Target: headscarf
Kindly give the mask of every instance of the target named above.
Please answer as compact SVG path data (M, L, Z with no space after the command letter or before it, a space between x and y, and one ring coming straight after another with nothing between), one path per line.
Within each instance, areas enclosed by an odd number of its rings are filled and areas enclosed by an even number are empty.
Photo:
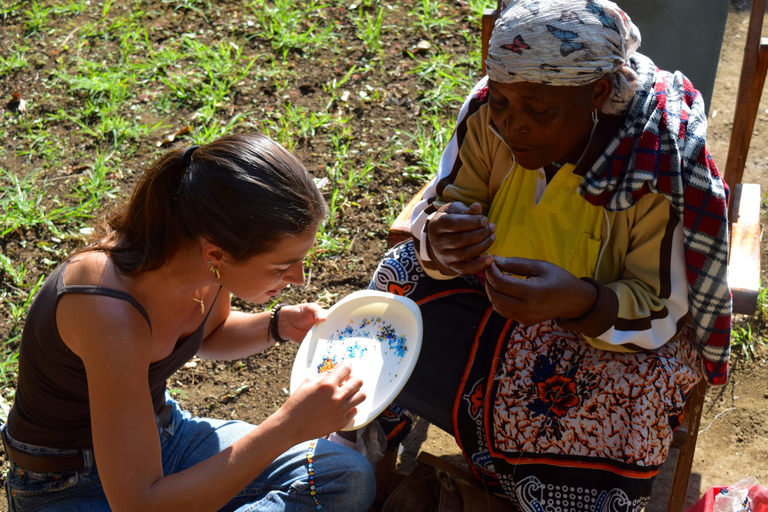
M613 95L603 106L602 111L610 116L625 113L637 87L637 75L627 64L627 59L640 45L641 40L639 30L616 4L607 0L512 0L511 4L503 12L495 25L490 42L486 66L488 77L492 80L503 83L530 82L558 86L577 86L589 84L609 73L614 82Z

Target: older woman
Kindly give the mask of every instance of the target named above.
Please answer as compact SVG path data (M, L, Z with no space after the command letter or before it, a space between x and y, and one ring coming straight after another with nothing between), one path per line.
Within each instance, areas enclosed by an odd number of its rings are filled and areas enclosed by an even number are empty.
M727 189L705 147L706 119L702 98L682 74L659 71L648 58L635 52L641 37L625 13L609 0L522 0L507 7L493 30L487 63L488 75L476 85L460 111L456 130L442 158L439 171L413 215L414 240L393 248L379 266L370 287L406 295L419 302L425 321L425 342L419 364L397 403L455 435L475 475L500 489L523 510L640 510L649 500L653 478L665 459L687 395L705 371L713 384L724 384L727 374L731 300L725 277L727 254Z

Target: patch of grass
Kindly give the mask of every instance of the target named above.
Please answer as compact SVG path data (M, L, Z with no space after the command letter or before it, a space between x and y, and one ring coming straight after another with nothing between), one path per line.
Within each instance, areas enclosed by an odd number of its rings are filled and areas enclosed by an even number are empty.
M399 197L393 198L388 194L384 196L386 203L386 210L382 217L382 220L386 226L391 226L409 200L401 191L398 196Z
M199 125L194 132L193 139L195 144L203 145L211 142L226 134L233 133L237 127L249 127L254 128L254 125L246 120L250 112L236 114L226 122L224 122L217 118L213 118L206 124Z
M195 13L202 17L207 22L209 21L204 11L211 9L211 2L208 0L163 0L163 3L170 4L174 4L174 12L181 10L190 11Z
M334 77L330 83L323 85L323 90L329 95L329 99L325 107L326 110L330 110L333 104L340 99L339 93L344 85L348 82L350 78L358 69L356 65L350 66L350 68L340 80L338 80Z
M428 112L435 113L451 112L456 111L463 102L467 94L478 78L475 74L479 71L478 60L469 61L464 59L457 61L456 57L448 53L431 53L427 58L420 61L410 72L419 76L420 80L424 82L426 87L420 100Z
M66 15L75 16L79 15L83 13L87 10L89 4L88 0L69 0L66 4L60 5L56 5L54 8L54 12L58 15Z
M734 352L742 354L748 360L755 357L758 352L758 346L765 345L766 341L765 335L768 328L768 287L762 286L758 293L757 306L755 314L750 316L734 315L731 337L731 347Z
M483 12L486 8L495 9L497 6L497 2L494 0L467 0L468 5L470 10L477 19L480 20L482 16Z
M0 3L0 21L6 21L10 17L16 14L17 10L21 7L22 3L20 2L15 2L6 2Z
M329 43L333 33L333 26L329 24L323 27L321 21L314 21L327 5L314 0L298 3L293 0L273 0L271 7L266 0L252 0L244 4L254 13L258 21L253 37L259 37L269 42L274 50L280 54L283 60L287 59L288 52L292 50L298 51L306 56L312 53L318 47Z
M0 54L0 76L2 76L24 68L30 64L26 53L29 48L28 46L21 46L15 43L12 46L6 57Z
M414 179L420 182L425 182L431 179L436 175L442 153L453 132L453 124L450 120L435 114L424 116L424 121L418 125L417 133L400 133L408 139L410 143L416 145L415 149L408 149L404 150L417 162L406 167L403 177Z
M16 152L18 156L23 157L29 164L34 159L43 161L43 167L47 168L60 165L62 160L63 148L62 142L57 135L51 132L47 126L41 119L37 118L24 123L27 129L26 133L22 136Z
M58 225L80 225L84 219L89 218L89 213L96 204L89 204L73 206L62 206L57 196L49 199L51 208L42 203L48 194L48 184L46 180L37 180L37 173L33 171L20 177L4 169L0 169L0 237L4 237L10 233L19 230L24 231L39 227L43 227L55 236L64 236Z
M364 12L364 18L361 16L354 20L358 28L357 37L364 42L368 52L372 55L379 56L382 50L382 33L384 8L380 6L375 16L371 17L370 13Z
M417 0L415 8L410 12L415 16L416 20L413 25L420 30L425 36L432 39L434 33L443 34L456 22L449 17L443 15L447 9L447 5L440 0Z
M26 33L27 36L38 35L46 29L49 15L53 12L54 8L52 7L41 7L36 0L32 0L28 9L24 11L27 19L25 23Z

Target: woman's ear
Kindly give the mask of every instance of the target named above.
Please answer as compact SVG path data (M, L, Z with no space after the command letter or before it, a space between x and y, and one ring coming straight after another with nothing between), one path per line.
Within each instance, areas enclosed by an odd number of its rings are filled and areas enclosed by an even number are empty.
M609 75L604 75L594 82L593 81L592 94L592 105L599 111L601 111L604 104L611 96L613 92L614 84L613 78Z
M201 239L201 253L205 264L212 264L217 267L219 266L228 259L228 254L218 246L209 240Z

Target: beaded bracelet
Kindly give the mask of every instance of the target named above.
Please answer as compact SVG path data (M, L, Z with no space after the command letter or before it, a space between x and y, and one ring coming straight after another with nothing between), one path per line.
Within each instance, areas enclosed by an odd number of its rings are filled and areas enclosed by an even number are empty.
M283 306L282 304L278 304L271 310L270 319L268 327L268 339L271 338L278 342L287 342L291 340L285 339L280 337L278 329L279 314Z

